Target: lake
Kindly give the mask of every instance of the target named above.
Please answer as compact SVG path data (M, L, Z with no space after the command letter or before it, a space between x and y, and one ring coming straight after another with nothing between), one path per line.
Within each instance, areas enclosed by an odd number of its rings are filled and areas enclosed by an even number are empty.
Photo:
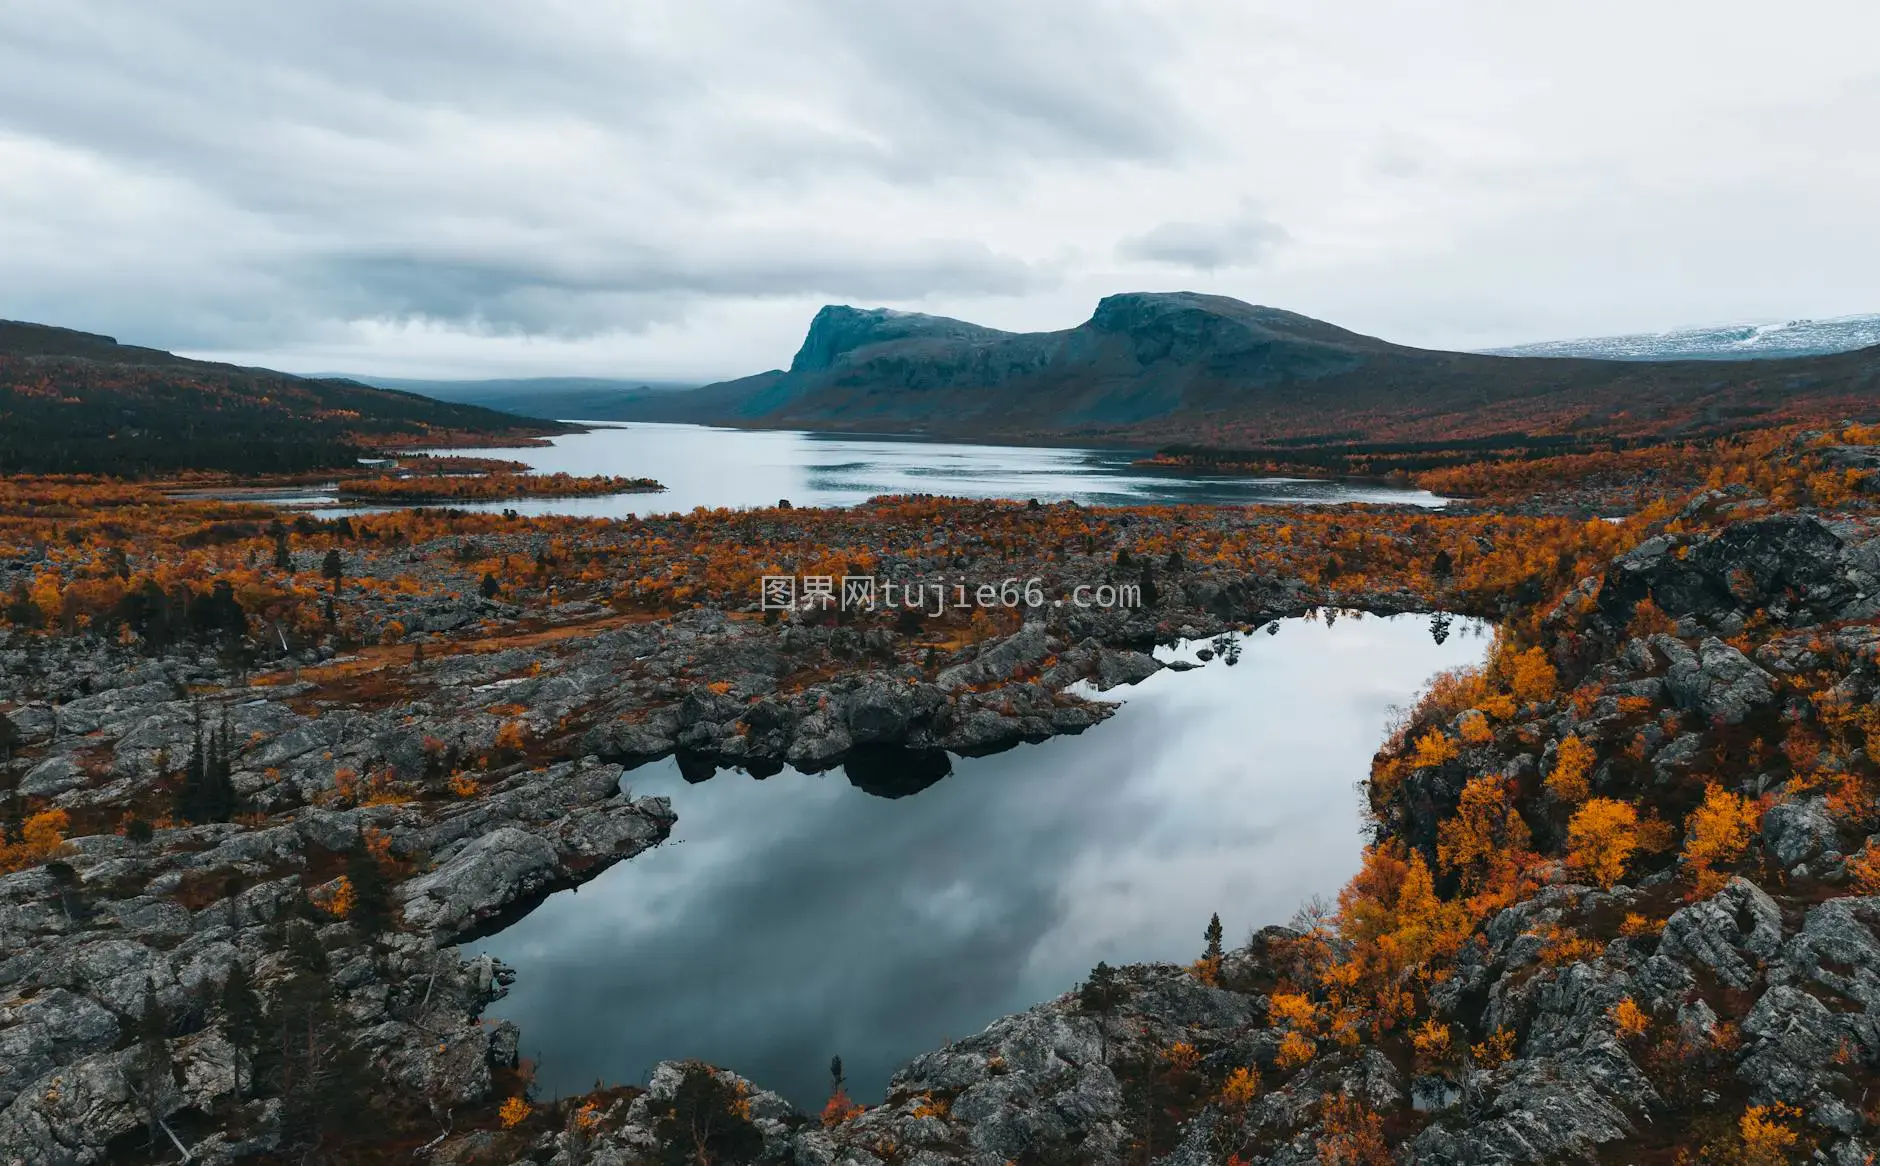
M1130 464L1144 452L957 444L894 438L664 424L634 424L557 437L544 447L431 451L516 459L543 473L653 477L669 487L665 493L566 499L530 499L459 506L467 510L515 510L519 513L619 517L723 507L773 506L781 499L808 506L849 506L876 495L913 493L1109 505L1164 503L1316 503L1391 502L1437 507L1447 500L1426 491L1393 487L1383 483L1206 475L1147 469ZM345 514L381 508L347 507Z
M861 791L838 770L815 776L788 770L761 781L734 770L688 785L671 758L626 774L632 792L670 795L678 818L671 841L548 901L505 931L475 944L520 970L514 989L488 1013L518 1022L543 1095L571 1095L595 1083L638 1083L659 1059L698 1057L738 1071L811 1111L825 1100L829 1057L841 1055L857 1100L879 1101L891 1072L912 1057L1070 989L1097 963L1197 959L1209 913L1219 911L1231 946L1259 926L1287 920L1307 898L1333 895L1358 868L1362 820L1358 785L1393 718L1438 671L1479 662L1488 646L1486 625L1458 618L1439 644L1429 616L1287 619L1242 639L1239 662L1159 674L1106 695L1123 703L1112 719L1084 733L977 759L954 759L952 774L913 795L892 799ZM1199 643L1159 649L1160 658L1195 660Z

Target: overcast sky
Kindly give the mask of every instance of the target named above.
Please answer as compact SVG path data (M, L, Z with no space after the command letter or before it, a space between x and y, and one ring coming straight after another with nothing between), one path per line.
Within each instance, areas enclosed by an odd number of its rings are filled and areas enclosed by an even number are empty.
M559 375L717 377L787 364L814 309L826 301L920 309L1018 330L1072 327L1113 291L1195 289L1288 308L1404 343L1459 348L1707 323L1880 312L1880 5L1870 0L1578 0L1574 3L1206 0L539 0L344 0L258 4L251 0L0 0L0 316L59 323L146 344L287 368L421 376Z

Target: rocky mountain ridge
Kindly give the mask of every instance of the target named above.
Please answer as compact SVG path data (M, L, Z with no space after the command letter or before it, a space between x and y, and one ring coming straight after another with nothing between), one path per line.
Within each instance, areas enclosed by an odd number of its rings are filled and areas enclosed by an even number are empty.
M1056 332L1013 333L923 314L830 305L818 311L790 368L679 392L638 395L611 412L622 419L916 434L993 440L1132 444L1175 441L1226 447L1243 440L1317 442L1433 440L1564 431L1591 434L1698 433L1739 417L1869 408L1880 379L1880 350L1782 361L1654 363L1499 356L1414 349L1362 335L1305 316L1222 297L1181 292L1105 296L1086 323Z

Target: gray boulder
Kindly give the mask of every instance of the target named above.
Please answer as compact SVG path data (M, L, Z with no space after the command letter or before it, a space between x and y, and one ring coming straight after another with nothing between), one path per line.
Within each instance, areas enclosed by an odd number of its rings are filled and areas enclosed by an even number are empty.
M1739 724L1755 709L1773 701L1775 693L1773 678L1736 648L1714 637L1703 639L1694 657L1687 649L1674 659L1666 678L1667 691L1678 707L1699 712L1728 724Z

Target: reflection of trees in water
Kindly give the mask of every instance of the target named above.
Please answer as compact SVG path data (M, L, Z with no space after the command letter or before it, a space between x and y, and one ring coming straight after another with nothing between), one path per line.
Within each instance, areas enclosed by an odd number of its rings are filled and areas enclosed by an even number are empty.
M888 798L896 798L917 793L933 785L952 772L951 759L943 749L913 749L884 745L860 745L849 751L843 768L852 785L872 795Z
M1430 633L1435 644L1440 645L1444 643L1449 636L1453 616L1446 612L1439 611L1432 615L1430 623Z
M914 749L893 745L865 744L853 747L844 758L843 771L853 786L871 795L886 798L897 798L917 793L928 788L952 773L952 760L943 749ZM723 767L709 755L681 749L674 755L680 774L688 784L698 784L711 778ZM776 761L750 760L738 767L755 779L762 780L781 772L784 766Z

